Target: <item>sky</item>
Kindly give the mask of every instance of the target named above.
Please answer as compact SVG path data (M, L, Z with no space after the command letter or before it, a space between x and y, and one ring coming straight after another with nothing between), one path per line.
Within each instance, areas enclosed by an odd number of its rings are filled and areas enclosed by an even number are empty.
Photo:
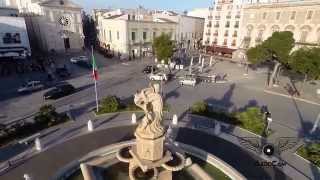
M159 9L176 10L181 12L185 10L191 10L195 8L206 8L210 6L213 1L214 0L74 0L72 1L82 6L86 12L91 13L91 10L95 8L97 9L100 8L133 8L137 7L141 5L146 8L151 9Z

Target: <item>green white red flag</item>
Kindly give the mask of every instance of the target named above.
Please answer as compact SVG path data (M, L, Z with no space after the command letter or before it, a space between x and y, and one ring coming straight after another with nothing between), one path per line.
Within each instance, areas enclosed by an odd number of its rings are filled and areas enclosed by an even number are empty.
M93 52L92 53L92 75L95 81L99 80L98 79L98 70L95 59Z

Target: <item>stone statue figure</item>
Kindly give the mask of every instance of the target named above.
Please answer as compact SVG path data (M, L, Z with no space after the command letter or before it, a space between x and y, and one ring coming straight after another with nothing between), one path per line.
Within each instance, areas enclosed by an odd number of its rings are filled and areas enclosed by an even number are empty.
M150 84L150 87L141 90L137 92L134 96L134 103L144 111L145 115L142 120L138 126L135 133L139 136L143 138L150 139L154 139L160 137L164 135L164 127L162 126L163 112L163 103L161 95L156 91L156 88L154 84Z

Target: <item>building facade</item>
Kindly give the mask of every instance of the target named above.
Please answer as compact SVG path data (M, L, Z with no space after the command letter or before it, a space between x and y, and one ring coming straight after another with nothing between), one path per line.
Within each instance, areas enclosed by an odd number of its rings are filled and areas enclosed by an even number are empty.
M18 9L0 7L0 58L23 58L23 59L31 55L31 51L27 29L25 21L23 17L17 17L18 13Z
M204 31L203 41L203 45L207 46L211 46L220 47L231 49L236 49L240 43L240 39L239 37L241 33L240 28L241 24L242 12L242 3L237 1L227 0L219 0L218 2L214 3L212 8L209 8L209 13L206 19Z
M253 47L265 40L272 35L273 32L278 31L290 31L294 34L294 38L297 45L315 45L320 44L320 1L296 1L294 2L287 2L271 3L248 5L244 7L243 20L242 25L242 29L243 33L241 38L244 43L244 48Z
M204 18L190 16L178 14L174 12L170 11L160 11L162 12L157 12L153 14L153 20L157 22L175 22L177 25L176 30L174 36L174 40L183 48L188 48L195 47L198 41L199 42L202 38L204 29Z
M82 8L78 5L69 0L23 0L25 1L17 0L5 0L6 6L14 7L18 9L21 15L25 17L29 35L31 46L35 49L40 49L47 52L51 51L62 52L69 50L75 50L77 51L83 48L84 43L83 42L84 39L82 25Z
M154 38L162 33L171 34L172 39L174 39L174 33L176 29L176 23L172 22L156 22L151 19L153 18L147 15L149 14L138 14L132 13L128 14L122 11L118 14L110 15L103 17L99 17L97 22L98 38L101 46L115 53L120 53L122 58L133 58L141 56L149 56L152 52L152 43Z

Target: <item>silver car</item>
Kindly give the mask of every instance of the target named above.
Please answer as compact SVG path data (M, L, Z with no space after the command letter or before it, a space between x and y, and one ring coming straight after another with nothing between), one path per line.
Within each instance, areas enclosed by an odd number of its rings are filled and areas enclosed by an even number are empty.
M44 85L39 81L30 81L21 86L18 90L19 93L30 92L40 90L44 88Z

